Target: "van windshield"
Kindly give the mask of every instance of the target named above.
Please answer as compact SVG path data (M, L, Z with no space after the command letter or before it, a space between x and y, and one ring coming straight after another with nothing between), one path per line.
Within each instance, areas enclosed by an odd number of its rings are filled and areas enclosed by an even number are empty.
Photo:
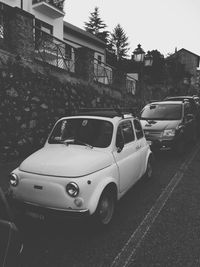
M141 113L141 119L150 120L179 120L181 119L182 111L182 105L180 104L150 104L143 109Z

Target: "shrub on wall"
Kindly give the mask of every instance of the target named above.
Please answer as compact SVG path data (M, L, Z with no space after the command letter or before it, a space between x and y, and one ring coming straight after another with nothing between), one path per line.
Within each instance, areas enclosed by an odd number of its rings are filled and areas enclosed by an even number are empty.
M41 147L44 143L52 126L58 118L68 115L79 108L100 106L103 107L109 107L112 105L117 104L117 101L105 94L101 95L90 85L68 82L62 83L55 77L42 74L38 72L34 73L31 69L15 62L2 67L0 71L0 96L1 100L0 107L0 123L1 127L0 136L0 161L11 160L20 157L24 157Z

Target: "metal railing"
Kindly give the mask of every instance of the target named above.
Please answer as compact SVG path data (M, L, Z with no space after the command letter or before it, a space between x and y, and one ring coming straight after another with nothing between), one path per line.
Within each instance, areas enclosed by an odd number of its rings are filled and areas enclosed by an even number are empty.
M118 75L115 68L111 67L111 66L104 63L100 62L99 63L97 59L94 59L94 81L105 85L112 86L116 79L114 78L119 78L115 76ZM120 73L124 75L120 75L125 79L124 82L126 92L130 93L134 95L136 91L136 79L129 75L123 72ZM117 86L116 82L115 84L115 88ZM118 88L121 89L123 88Z
M74 49L63 41L45 32L40 29L35 27L34 29L35 31L35 58L49 64L66 70L72 72L74 72L75 68L75 54Z
M51 5L52 6L58 9L63 12L64 0L33 0L32 3L35 4L42 2L44 2Z
M4 37L4 17L2 12L0 12L0 39L3 39Z
M95 81L103 84L110 85L112 84L112 80L113 80L112 78L113 72L111 67L101 62L100 64L97 59L94 59L94 79Z
M136 91L136 80L132 77L128 75L126 77L126 91L131 94L134 95L135 95Z

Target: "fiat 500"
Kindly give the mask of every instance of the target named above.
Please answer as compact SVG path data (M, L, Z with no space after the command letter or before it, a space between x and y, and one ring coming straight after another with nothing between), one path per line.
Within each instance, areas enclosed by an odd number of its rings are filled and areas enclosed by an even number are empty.
M53 128L43 148L34 153L24 160L19 167L12 171L9 177L10 188L9 189L12 202L20 206L27 215L43 217L47 214L52 213L61 213L65 215L78 216L91 215L102 225L108 225L112 220L116 203L136 182L138 179L145 175L149 178L152 177L153 167L153 156L145 137L139 120L129 114L124 115L113 112L94 112L91 114L85 114L65 117L59 120Z

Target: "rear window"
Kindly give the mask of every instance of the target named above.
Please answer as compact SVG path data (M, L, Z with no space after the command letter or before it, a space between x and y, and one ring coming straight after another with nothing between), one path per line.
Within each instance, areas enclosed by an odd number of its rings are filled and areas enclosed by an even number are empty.
M182 116L182 105L180 104L152 104L147 106L142 110L141 115L141 119L152 120L180 120Z

